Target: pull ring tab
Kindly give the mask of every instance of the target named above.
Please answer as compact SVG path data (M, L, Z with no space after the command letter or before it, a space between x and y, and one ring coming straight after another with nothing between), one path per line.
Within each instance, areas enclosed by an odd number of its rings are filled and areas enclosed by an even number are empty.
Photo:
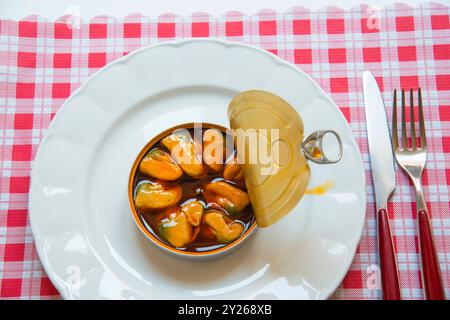
M301 147L303 151L306 158L318 164L333 164L338 162L341 160L343 152L342 142L340 136L335 131L331 130L323 130L319 131L316 131L308 135L304 140ZM328 134L332 134L335 138L337 142L339 149L338 153L335 159L331 159L327 158L326 153L323 149L323 138Z

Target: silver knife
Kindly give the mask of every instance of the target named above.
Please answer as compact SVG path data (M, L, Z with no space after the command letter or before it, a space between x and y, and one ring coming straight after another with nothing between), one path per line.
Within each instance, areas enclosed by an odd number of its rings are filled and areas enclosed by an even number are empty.
M363 75L363 87L365 111L370 159L376 203L376 215L378 227L378 242L383 298L389 300L401 300L398 271L387 208L387 203L391 194L396 188L395 174L393 154L387 118L384 105L380 91L375 78L370 71L365 71Z

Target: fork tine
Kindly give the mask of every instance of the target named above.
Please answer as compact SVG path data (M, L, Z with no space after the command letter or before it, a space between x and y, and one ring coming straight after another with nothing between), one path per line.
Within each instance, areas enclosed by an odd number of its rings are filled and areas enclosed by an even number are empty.
M402 106L401 114L402 136L402 149L408 149L407 141L406 124L406 111L405 91L406 90L402 89Z
M397 91L398 90L394 89L393 107L392 116L392 141L394 150L397 150L398 148L398 139L397 120Z
M420 87L418 90L418 97L419 117L419 125L420 133L421 149L426 148L426 140L425 125L423 112L422 99L422 95Z
M411 145L412 149L416 149L416 139L415 124L414 109L414 105L413 90L411 87L410 92L410 123L411 141Z

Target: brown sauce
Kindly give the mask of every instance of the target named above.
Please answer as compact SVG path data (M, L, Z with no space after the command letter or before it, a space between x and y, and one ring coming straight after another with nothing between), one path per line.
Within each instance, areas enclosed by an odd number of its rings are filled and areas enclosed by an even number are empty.
M175 181L171 182L161 182L159 179L158 182L169 185L174 184L179 184L182 188L182 197L176 206L180 206L187 201L194 199L204 202L205 208L205 212L211 208L218 210L225 214L233 220L241 222L244 226L243 235L251 226L255 220L251 203L242 213L233 214L229 214L225 209L214 203L207 203L202 195L203 187L210 182L221 180L241 189L246 191L245 184L239 184L232 181L225 180L223 177L223 166L221 171L216 173L209 170L207 175L201 178L197 179L190 177L183 173L182 177ZM146 213L137 211L142 222L149 232L162 242L169 246L174 247L158 234L158 225L165 216L165 212ZM202 252L214 250L228 245L216 241L206 240L199 236L190 244L183 248L176 247L180 250L192 252ZM146 176L137 171L134 178L133 189L133 195L136 196L137 187L142 183L156 180ZM150 150L157 147L163 150L168 151L160 142L164 137L153 145L148 149ZM187 128L193 138L194 136L194 130L191 128ZM203 126L202 133L210 127ZM227 159L233 156L235 151L231 154L227 155ZM195 137L199 143L202 137Z

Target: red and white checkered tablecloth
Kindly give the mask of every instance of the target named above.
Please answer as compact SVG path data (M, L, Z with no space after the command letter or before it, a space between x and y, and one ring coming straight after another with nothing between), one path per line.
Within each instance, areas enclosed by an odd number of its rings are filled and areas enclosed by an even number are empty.
M362 71L370 69L377 77L387 105L392 101L393 88L422 88L425 110L429 151L427 169L424 174L425 191L429 206L446 295L450 298L450 205L449 196L450 174L450 40L449 7L431 3L415 8L400 4L382 9L373 8L362 5L347 11L331 7L312 12L300 6L281 14L266 9L253 16L233 11L218 17L200 13L185 17L168 14L152 18L136 14L120 19L100 15L88 21L81 21L67 16L51 22L40 16L29 16L20 21L0 20L0 298L58 298L59 296L43 270L36 252L27 212L31 162L52 117L68 96L94 72L113 60L141 47L169 40L193 37L213 37L242 42L266 49L295 64L313 77L336 102L349 122L362 153L367 179L368 201L367 217L359 247L350 270L333 297L340 299L375 299L380 297L380 290L376 288L377 253L373 190L366 136L361 78ZM398 170L397 175L398 186L390 204L392 224L400 272L402 294L405 299L423 299L417 233L415 226L415 205L413 189L406 176Z

